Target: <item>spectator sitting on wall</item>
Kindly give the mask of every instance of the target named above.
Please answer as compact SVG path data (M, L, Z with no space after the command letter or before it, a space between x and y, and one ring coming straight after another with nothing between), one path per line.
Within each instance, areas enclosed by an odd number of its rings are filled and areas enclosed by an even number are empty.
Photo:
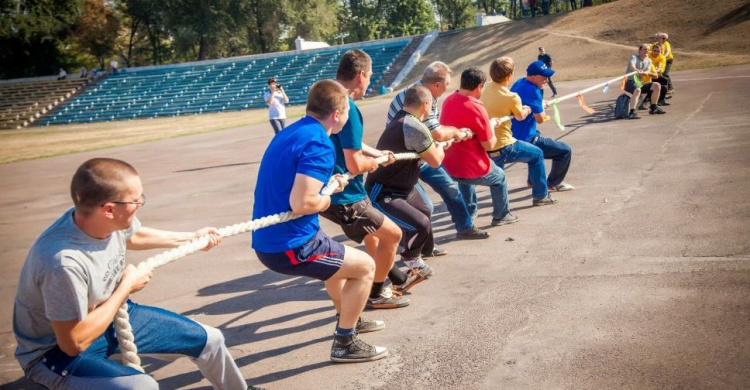
M59 74L57 80L62 80L66 79L67 75L67 72L62 68L59 69Z

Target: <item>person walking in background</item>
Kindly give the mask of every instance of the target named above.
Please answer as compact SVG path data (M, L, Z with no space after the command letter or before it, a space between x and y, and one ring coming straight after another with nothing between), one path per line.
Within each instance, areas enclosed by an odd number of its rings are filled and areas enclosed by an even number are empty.
M283 130L285 126L286 113L285 112L285 104L289 103L289 99L285 93L281 85L278 84L276 78L272 77L268 79L268 90L264 92L264 101L268 104L269 110L269 119L275 133L276 134Z
M553 69L553 61L550 55L546 53L544 46L538 48L539 51L538 60L544 63L548 68ZM557 92L555 87L550 77L547 82L553 94L551 98L557 97Z
M570 0L571 10L575 10L577 9L576 0Z

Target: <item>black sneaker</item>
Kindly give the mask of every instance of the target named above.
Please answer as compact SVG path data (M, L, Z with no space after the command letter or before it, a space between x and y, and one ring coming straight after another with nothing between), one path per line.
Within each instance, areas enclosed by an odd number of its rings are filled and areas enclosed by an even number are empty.
M346 336L340 335L334 335L334 339L331 351L331 361L341 363L349 363L373 361L386 357L388 353L387 349L383 347L378 347L372 346L359 339L356 335L350 335Z
M664 114L667 113L657 106L656 106L649 110L649 114L653 115L654 114Z
M533 206L539 206L552 205L558 202L557 201L557 200L553 198L549 195L545 197L540 199L533 199Z
M456 233L456 238L460 240L466 239L464 240L471 240L486 239L490 237L489 232L484 231L479 229L474 226L466 230Z
M255 386L250 386L249 385L248 390L265 390L267 389Z
M643 104L640 105L636 108L639 110L647 110L647 107Z
M640 117L635 113L637 112L634 111L630 112L626 119L640 119Z
M374 320L361 317L358 320L356 327L356 333L366 333L373 332L385 329L385 322L381 320Z
M516 223L517 222L519 221L518 217L510 213L508 213L504 218L500 219L493 218L491 222L492 227L493 226L498 226Z
M411 288L426 279L418 269L410 269L407 274L407 280L402 284L393 284L392 287L395 293L403 295L406 292Z
M657 106L669 106L672 104L670 103L665 101L661 101L657 103Z

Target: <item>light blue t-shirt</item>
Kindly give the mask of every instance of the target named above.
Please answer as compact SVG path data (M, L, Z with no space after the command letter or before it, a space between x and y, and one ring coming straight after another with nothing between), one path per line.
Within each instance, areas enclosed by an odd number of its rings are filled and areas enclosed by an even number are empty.
M543 91L537 86L530 82L525 78L521 78L511 87L510 91L518 94L521 99L522 104L530 107L532 114L527 116L523 121L519 121L514 118L511 121L511 128L513 135L516 139L528 142L537 135L537 125L536 120L533 114L539 114L544 112L543 101Z
M350 108L348 120L341 131L337 134L333 134L330 138L336 150L336 162L334 170L334 174L342 174L347 172L346 162L343 149L358 150L362 150L363 126L363 119L361 113L353 100L349 97L349 104ZM367 197L363 181L363 177L361 174L349 180L348 184L343 191L331 196L331 205L337 205L352 204L363 200Z
M274 137L265 152L260 165L254 196L253 220L291 210L289 199L296 174L302 174L318 180L325 185L331 177L335 160L335 150L323 126L312 117L306 116L291 125ZM320 229L318 215L314 213L300 218L254 231L252 235L252 248L264 253L278 253L298 247L311 238Z

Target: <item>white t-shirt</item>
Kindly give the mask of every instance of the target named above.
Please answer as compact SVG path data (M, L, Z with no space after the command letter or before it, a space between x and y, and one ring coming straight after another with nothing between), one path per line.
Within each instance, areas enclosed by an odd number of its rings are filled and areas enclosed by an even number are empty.
M269 107L269 119L286 119L284 100L284 97L282 93L276 90L273 95L273 99ZM268 89L264 94L264 100L267 102L271 95L271 93Z

